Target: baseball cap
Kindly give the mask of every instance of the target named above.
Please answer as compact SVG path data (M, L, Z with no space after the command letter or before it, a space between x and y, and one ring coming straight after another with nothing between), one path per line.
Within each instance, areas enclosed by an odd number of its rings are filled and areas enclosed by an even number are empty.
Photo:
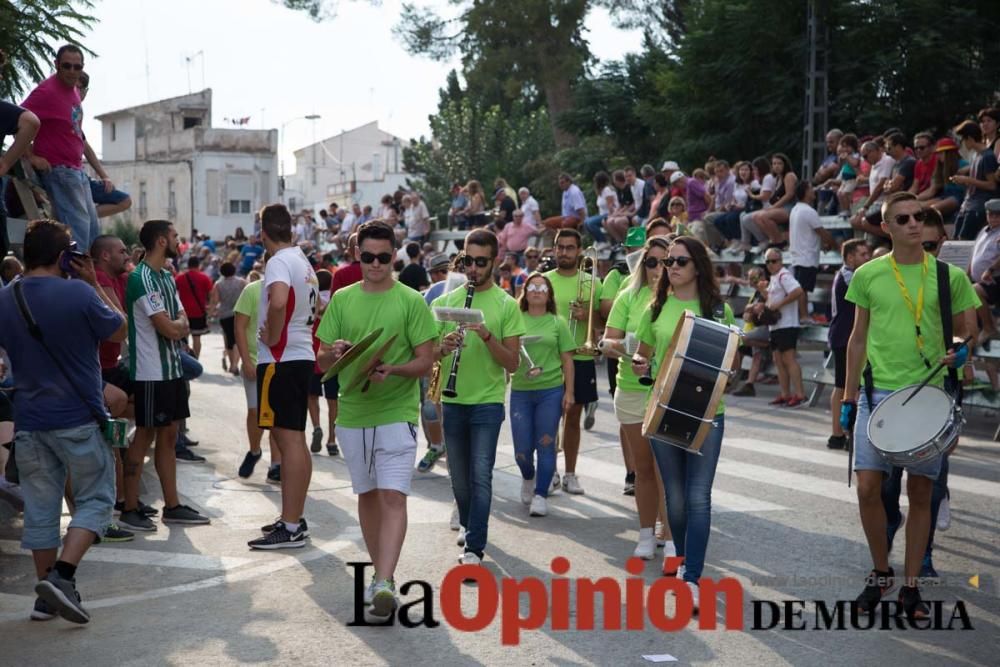
M685 177L685 174L681 171L675 171L670 178L670 184L674 184L680 179Z
M670 170L675 171L679 170L679 165L675 161L669 160L664 162L663 166L661 167L661 171L665 171Z
M954 141L950 138L945 137L938 140L935 148L935 152L942 152L954 150L958 150L958 147Z
M644 227L633 227L628 230L624 243L624 246L629 247L640 247L644 245L646 238L646 231Z
M985 205L985 209L987 212L1000 213L1000 198L994 198L986 201Z
M436 270L447 269L451 263L449 258L446 254L440 253L431 258L429 262L429 268L432 270Z

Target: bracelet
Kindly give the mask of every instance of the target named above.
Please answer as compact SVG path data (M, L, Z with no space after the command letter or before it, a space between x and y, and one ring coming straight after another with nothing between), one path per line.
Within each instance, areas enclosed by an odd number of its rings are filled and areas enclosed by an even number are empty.
M492 332L488 332L488 337L484 339L484 343L489 343L492 339L493 337Z

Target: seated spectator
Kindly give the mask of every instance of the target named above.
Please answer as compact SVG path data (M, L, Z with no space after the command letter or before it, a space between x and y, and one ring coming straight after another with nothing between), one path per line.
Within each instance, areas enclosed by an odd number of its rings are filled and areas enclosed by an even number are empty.
M869 193L858 211L851 220L852 227L867 234L869 243L875 245L883 245L888 243L888 235L882 230L880 225L882 220L881 206L885 196L885 188L890 182L895 161L877 141L866 141L861 148L861 155L863 160L871 166L869 177Z
M977 117L983 136L983 140L987 147L993 150L996 157L1000 161L1000 130L1000 108L994 107L987 107L978 112Z
M834 189L827 183L837 177L841 167L839 156L839 146L844 134L840 129L831 129L825 136L826 154L813 177L812 181L817 189L817 209L827 214L837 214L838 199L834 196Z
M543 219L543 227L553 232L563 228L578 228L587 217L587 207L585 198L581 190L573 181L571 176L566 172L559 174L558 181L559 186L562 191L561 206L561 215Z
M650 205L655 193L652 182L655 171L651 165L644 165L642 172L642 178L639 178L634 168L630 166L624 169L626 182L631 191L635 208L635 220L638 225L644 225L649 218Z
M108 176L96 154L84 135L84 155L88 163L101 178L97 180L89 178L91 195L97 210L98 218L105 218L128 210L132 204L132 200L128 194L115 188L114 184ZM81 72L77 84L81 102L85 100L89 90L90 76L85 72Z
M600 171L595 174L593 182L594 191L596 196L598 213L583 220L583 224L594 240L594 247L600 251L608 247L607 238L605 231L605 225L610 212L618 210L619 204L616 192L611 186L611 179L607 172Z
M978 311L982 331L980 340L984 346L989 345L989 339L997 337L998 330L990 309L1000 306L1000 199L989 199L984 205L986 216L986 225L977 235L970 264L970 277L975 284L975 290L981 301L981 305Z
M885 138L887 154L895 161L891 173L891 177L884 189L884 193L888 195L894 192L909 191L912 187L915 176L916 159L908 151L905 136L899 131L887 134Z
M770 201L777 186L775 177L772 173L769 161L764 157L758 157L753 160L751 164L753 179L746 190L748 198L747 210L740 215L741 237L741 244L740 249L745 252L751 249L751 240L760 243L768 240L767 234L759 227L753 213L771 207Z
M449 228L452 229L464 230L468 228L468 219L464 212L469 203L468 199L464 193L462 185L456 182L452 184L451 191L451 205L449 209L448 216Z
M650 220L658 218L667 218L669 215L668 207L670 199L670 190L668 178L662 174L655 174L653 178L653 184L654 194L650 204Z
M734 396L756 396L755 383L763 370L764 354L769 345L769 326L761 322L767 300L767 291L768 281L764 276L764 271L755 266L748 273L747 282L756 290L748 301L743 314L744 326L736 369L742 368L742 357L748 354L752 355L751 367L746 381L738 388L733 391Z
M527 225L537 228L541 226L540 208L537 201L531 194L528 188L522 186L518 191L518 196L521 203L520 208L523 214L523 222Z
M917 194L917 198L927 206L937 210L945 219L957 211L965 197L965 188L951 179L962 169L968 167L968 163L960 156L957 144L951 139L946 137L939 140L934 147L935 163L931 176L930 186Z
M0 262L0 287L10 284L14 279L23 274L24 270L23 266L17 258L13 256L5 256Z
M467 183L466 188L468 199L468 205L462 212L463 216L468 219L472 228L478 228L486 226L487 220L485 205L485 200L481 184L476 180L471 180Z
M687 217L689 221L701 220L708 208L710 201L706 184L701 178L689 178L681 171L676 171L671 176L671 185L682 190L686 205Z
M931 188L933 174L937 160L937 154L935 150L935 143L932 135L927 132L921 132L914 135L913 150L916 157L916 162L914 166L914 179L908 191L918 196L923 192Z
M969 175L955 175L950 178L952 182L966 187L966 193L955 220L955 238L963 240L973 240L985 224L985 203L997 189L997 180L998 160L993 149L989 148L985 142L979 125L972 121L965 121L955 128L954 132L959 139L961 147L976 154L970 165Z
M616 208L608 213L608 217L605 223L605 228L609 237L614 244L621 244L624 240L632 220L636 214L635 200L632 189L629 185L625 172L617 169L612 176L612 183L615 191L618 204Z
M783 265L781 251L776 248L771 248L766 251L765 266L770 276L767 292L767 308L781 313L778 321L770 326L770 340L779 381L780 395L769 404L793 408L801 406L805 401L802 373L796 355L797 342L800 331L799 310L799 299L803 292L802 288L792 275Z
M494 200L496 207L496 213L493 220L494 229L498 232L505 228L507 224L513 221L513 214L518 208L514 198L510 197L504 188L497 188L494 194Z
M509 253L515 256L518 265L523 264L523 256L529 245L530 241L538 235L538 230L524 222L524 212L518 209L513 212L512 224L505 225L497 235L499 246L498 257Z
M783 240L779 225L788 224L790 212L795 203L795 190L798 179L794 172L790 159L782 153L775 153L771 159L771 172L775 180L775 189L769 201L771 206L753 214L753 219L759 229L765 233L772 244L780 244Z

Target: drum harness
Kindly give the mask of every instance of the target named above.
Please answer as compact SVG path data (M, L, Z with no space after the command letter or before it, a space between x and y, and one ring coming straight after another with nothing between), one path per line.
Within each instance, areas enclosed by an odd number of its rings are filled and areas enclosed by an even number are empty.
M935 258L937 278L937 287L943 336L946 351L954 345L953 341L952 303L950 284L949 265L941 260ZM958 377L957 370L949 366L947 370L948 376L945 382L945 390L955 397L957 405L961 406L963 394L963 389ZM868 404L870 416L874 408L874 392L873 373L870 363L866 363L863 374L865 398ZM852 478L854 439L853 433L855 425L852 425L851 434L848 444L848 486L851 487Z

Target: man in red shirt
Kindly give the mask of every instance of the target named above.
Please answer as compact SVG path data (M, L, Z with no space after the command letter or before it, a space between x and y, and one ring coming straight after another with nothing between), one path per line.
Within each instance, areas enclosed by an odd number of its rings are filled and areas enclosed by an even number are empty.
M339 289L361 281L362 277L361 266L360 261L357 255L357 236L354 232L350 237L344 259L351 263L337 269L333 276L331 290L331 294L336 292Z
M916 195L930 187L933 173L936 165L937 154L935 150L935 140L929 132L919 132L914 137L913 148L917 161L914 167L914 179L908 191Z
M213 284L210 278L199 270L200 262L198 257L193 256L188 259L187 270L175 276L175 281L179 298L190 323L190 332L192 336L192 351L195 358L200 357L201 345L200 337L209 331L207 323L207 303Z

